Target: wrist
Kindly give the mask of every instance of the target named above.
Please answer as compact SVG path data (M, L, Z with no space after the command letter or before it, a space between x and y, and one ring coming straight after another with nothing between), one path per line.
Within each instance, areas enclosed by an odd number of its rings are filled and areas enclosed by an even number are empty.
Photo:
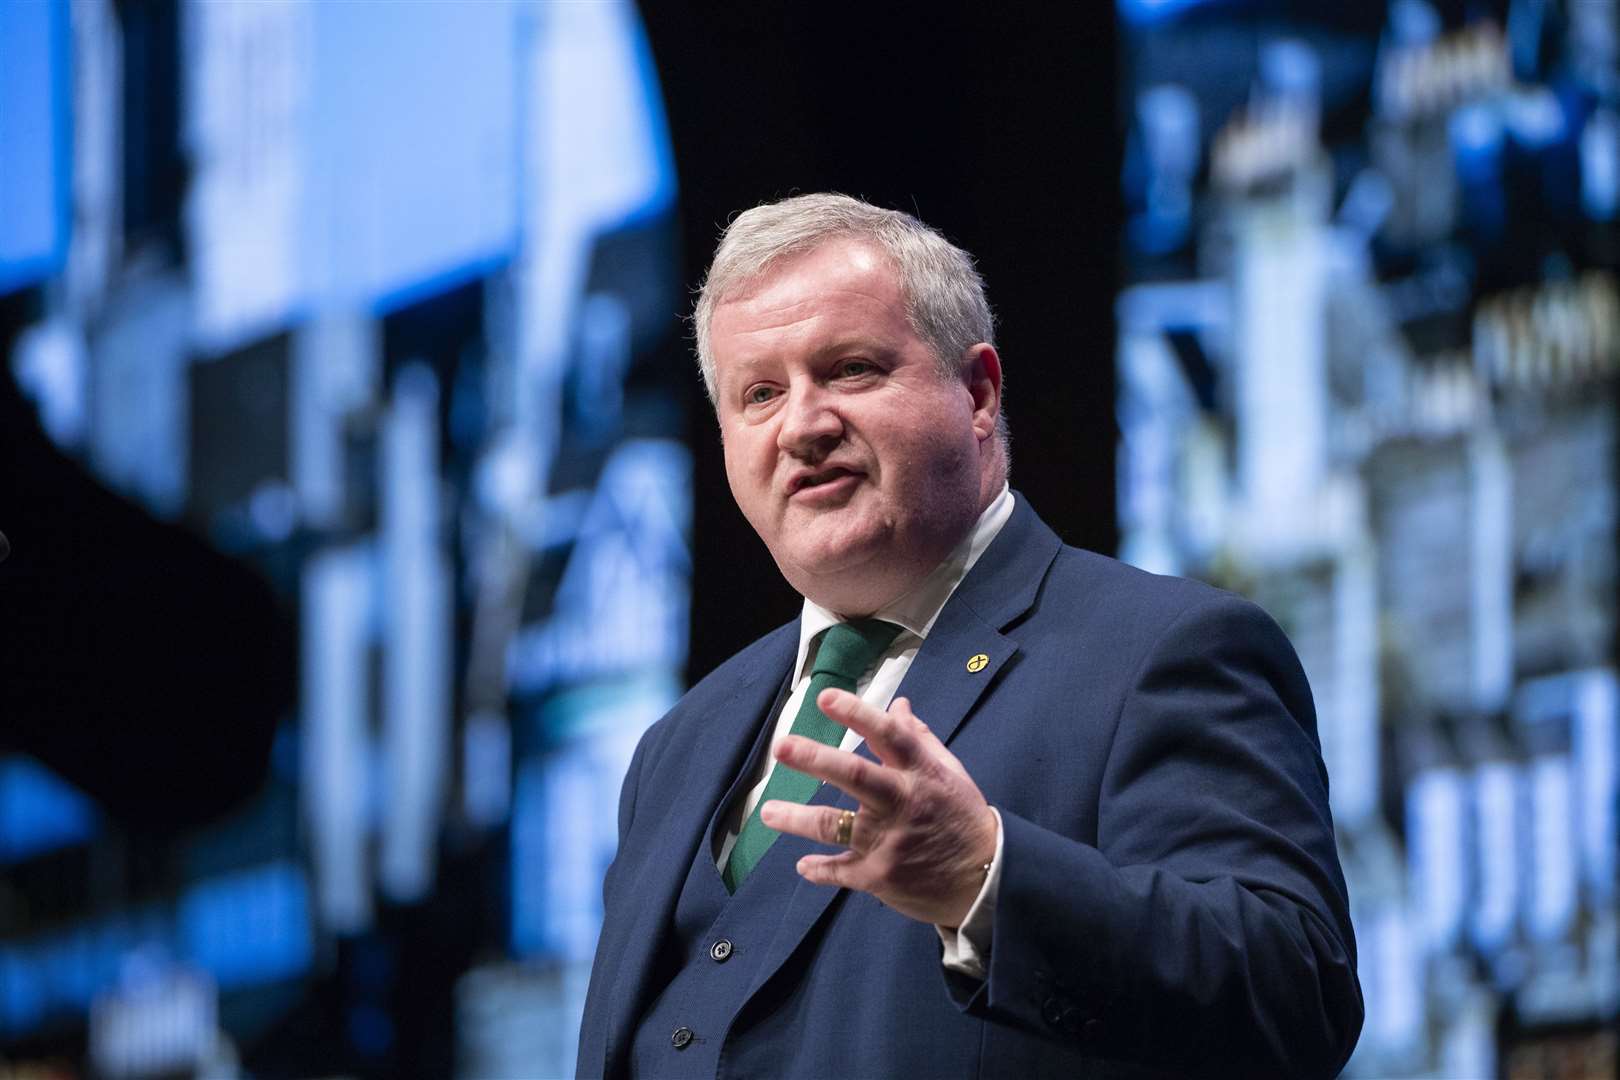
M951 906L955 918L939 924L953 930L960 927L970 914L982 893L988 880L999 845L999 816L986 804L984 814L985 828L980 830L981 836L987 832L987 837L967 849L976 853L976 861L968 864L962 875Z

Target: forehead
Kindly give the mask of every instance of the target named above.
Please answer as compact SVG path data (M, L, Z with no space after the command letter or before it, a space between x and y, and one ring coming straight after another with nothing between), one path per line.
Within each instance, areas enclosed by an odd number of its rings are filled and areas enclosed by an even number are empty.
M886 253L869 242L840 237L784 259L715 307L709 332L717 362L805 343L829 335L868 334L882 338L911 332L898 273Z

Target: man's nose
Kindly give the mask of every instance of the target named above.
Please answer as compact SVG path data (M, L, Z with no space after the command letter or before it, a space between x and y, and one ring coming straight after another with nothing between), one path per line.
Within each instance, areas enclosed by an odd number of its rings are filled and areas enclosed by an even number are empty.
M790 387L784 406L778 436L779 447L787 452L801 455L812 452L839 438L843 431L843 422L826 393L820 388L812 385Z

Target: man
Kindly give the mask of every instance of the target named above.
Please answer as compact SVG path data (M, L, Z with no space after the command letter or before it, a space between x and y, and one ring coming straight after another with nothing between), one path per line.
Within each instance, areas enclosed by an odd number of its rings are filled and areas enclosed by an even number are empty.
M1351 933L1308 688L1287 640L1258 608L1201 584L1149 575L1064 545L1007 486L1008 450L1000 417L1002 374L982 285L969 257L915 219L840 196L811 194L744 212L725 232L694 314L701 367L718 417L731 492L804 604L800 619L755 642L694 687L641 741L622 790L619 851L604 884L605 919L582 1024L578 1071L588 1076L931 1076L1332 1075L1347 1059L1363 1018Z

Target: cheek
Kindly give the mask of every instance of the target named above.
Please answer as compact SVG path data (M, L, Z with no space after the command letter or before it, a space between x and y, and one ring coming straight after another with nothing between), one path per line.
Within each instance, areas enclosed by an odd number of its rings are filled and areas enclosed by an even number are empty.
M919 482L936 483L941 475L948 475L960 467L965 457L968 442L958 436L964 427L949 423L946 417L917 423L908 433L908 439L896 450L904 460L908 472Z
M730 437L722 436L723 459L728 482L735 500L743 507L758 499L763 489L768 486L774 465L774 458L763 452L761 440L733 433Z
M725 444L723 459L726 477L734 500L740 503L745 501L746 489L744 485L744 476L740 468L736 454L731 444Z

